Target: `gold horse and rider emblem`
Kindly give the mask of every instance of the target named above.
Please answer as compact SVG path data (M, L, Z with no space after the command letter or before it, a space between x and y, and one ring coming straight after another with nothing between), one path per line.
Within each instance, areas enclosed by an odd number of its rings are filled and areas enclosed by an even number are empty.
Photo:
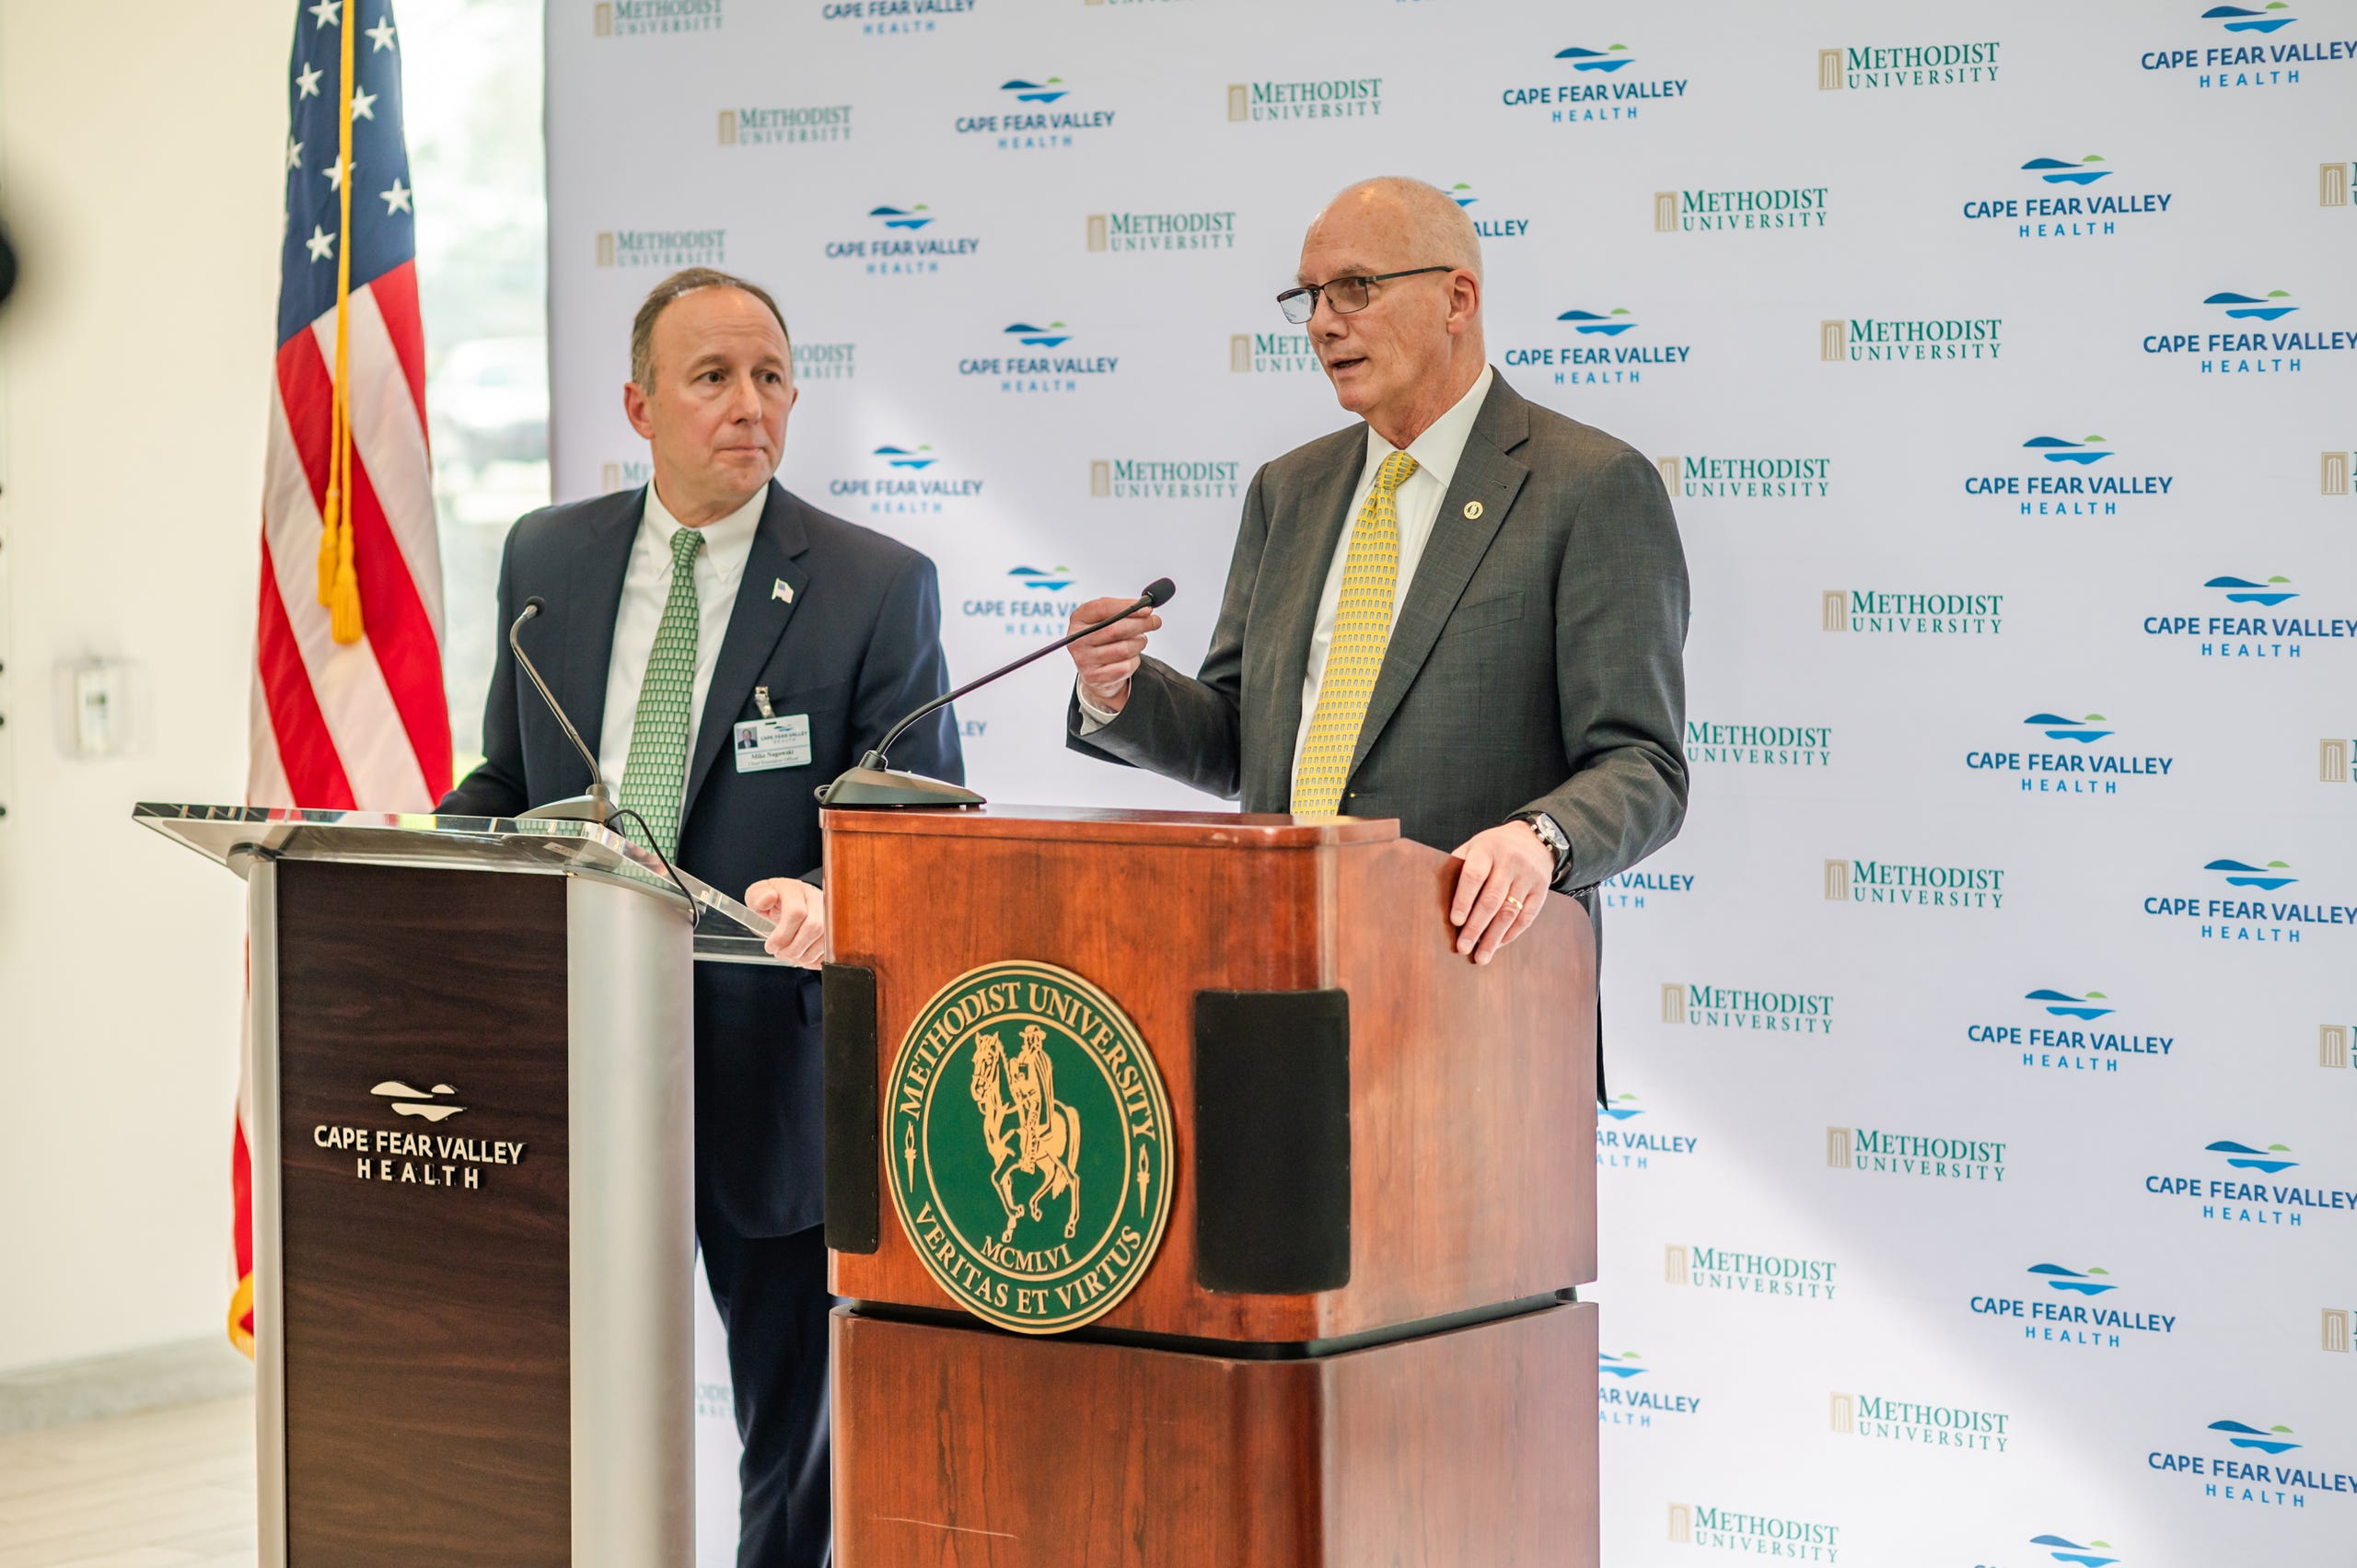
M1144 1274L1168 1220L1171 1114L1159 1072L1142 1036L1115 1002L1081 977L1051 965L1013 960L983 967L954 979L921 1008L894 1063L885 1110L894 1204L904 1231L933 1278L958 1303L987 1321L1025 1333L1054 1333L1079 1327L1109 1311Z
M1002 1241L1013 1241L1023 1209L1013 1192L1016 1174L1038 1175L1028 1202L1030 1219L1039 1220L1044 1199L1070 1195L1069 1210L1063 1237L1074 1237L1080 1215L1080 1181L1075 1174L1082 1128L1077 1109L1056 1100L1053 1088L1053 1064L1044 1049L1046 1031L1035 1023L1022 1028L1022 1049L1011 1063L1005 1059L998 1035L987 1032L977 1035L972 1095L983 1121L983 1136L993 1161L993 1183L1008 1213ZM1007 1114L1015 1113L1018 1124L1012 1138L1003 1131ZM1000 1091L1003 1086L1013 1097L1012 1104Z

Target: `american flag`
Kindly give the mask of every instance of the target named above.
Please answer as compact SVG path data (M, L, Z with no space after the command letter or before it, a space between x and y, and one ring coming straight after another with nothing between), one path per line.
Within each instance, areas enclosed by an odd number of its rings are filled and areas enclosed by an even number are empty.
M415 269L412 196L401 112L401 41L389 0L311 0L296 6L291 68L276 361L263 499L257 668L250 706L249 804L406 812L428 810L451 784L451 745L440 653L444 605L424 409L424 354ZM234 1156L236 1297L230 1314L231 1337L250 1351L251 1239L248 1090L241 1088Z

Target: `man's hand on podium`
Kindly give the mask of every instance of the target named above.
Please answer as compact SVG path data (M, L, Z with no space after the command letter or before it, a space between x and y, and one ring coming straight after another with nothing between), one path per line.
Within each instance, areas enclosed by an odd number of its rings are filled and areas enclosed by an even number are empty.
M1104 714L1119 714L1126 699L1130 680L1144 656L1148 633L1162 627L1162 618L1153 610L1145 609L1072 645L1069 650L1077 668L1082 697ZM1078 605L1068 621L1068 633L1120 611L1131 599L1106 597Z
M826 935L823 892L798 878L772 878L755 883L747 892L744 901L756 912L777 923L765 943L767 952L791 965L816 969L824 961Z
M1534 924L1556 870L1550 852L1526 822L1513 820L1473 836L1453 853L1464 862L1450 911L1451 923L1459 928L1455 948L1479 965L1490 962L1498 950Z

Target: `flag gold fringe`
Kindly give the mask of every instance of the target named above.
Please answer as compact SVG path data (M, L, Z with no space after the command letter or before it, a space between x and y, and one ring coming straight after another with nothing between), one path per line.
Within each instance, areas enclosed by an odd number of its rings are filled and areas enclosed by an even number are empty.
M247 1273L240 1278L227 1311L227 1333L232 1345L250 1361L256 1357L254 1334L245 1327L244 1319L253 1311L254 1287L252 1274Z
M350 404L350 320L352 213L354 175L352 154L354 98L355 84L355 10L361 0L345 0L339 24L341 52L339 158L340 226L337 248L336 349L333 379L330 468L323 510L318 594L319 603L331 610L331 637L338 645L355 645L364 633L352 522L352 443Z

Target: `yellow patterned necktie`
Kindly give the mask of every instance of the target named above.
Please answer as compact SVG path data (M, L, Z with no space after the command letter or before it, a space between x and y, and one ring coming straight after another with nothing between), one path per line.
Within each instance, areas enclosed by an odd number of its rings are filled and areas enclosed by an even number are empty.
M1387 455L1356 518L1349 542L1335 626L1320 681L1315 714L1298 762L1290 807L1297 816L1336 812L1371 695L1383 661L1391 625L1399 567L1399 536L1396 508L1397 491L1419 467L1404 451Z

